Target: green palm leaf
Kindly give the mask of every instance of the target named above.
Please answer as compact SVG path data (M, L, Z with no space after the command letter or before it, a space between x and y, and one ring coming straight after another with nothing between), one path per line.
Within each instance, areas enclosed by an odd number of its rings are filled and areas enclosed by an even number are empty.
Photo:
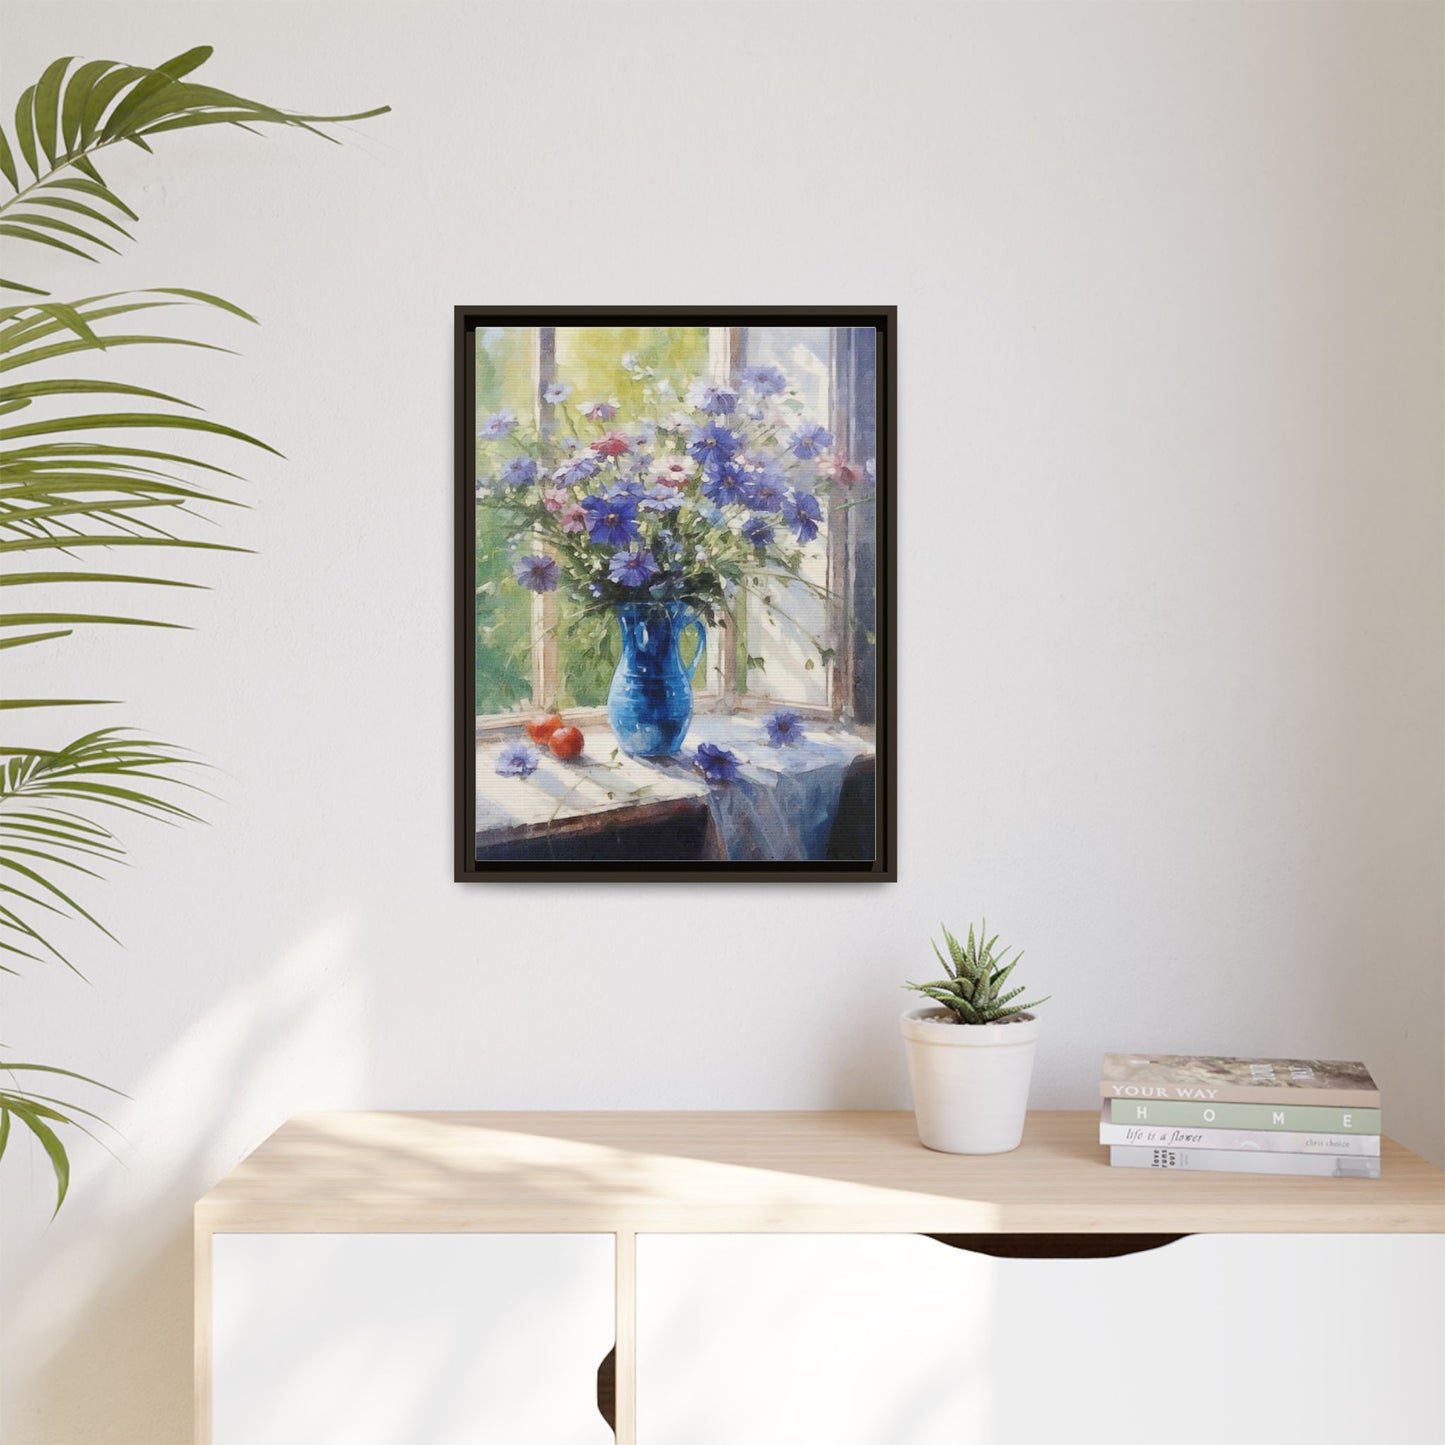
M382 115L389 107L342 115L314 115L291 112L186 78L212 56L212 47L201 45L152 68L94 59L74 66L75 56L58 59L47 67L36 84L22 94L14 116L15 146L0 126L0 174L14 193L0 204L0 236L95 261L92 249L115 250L103 231L129 235L109 211L137 218L105 183L94 161L100 151L124 141L150 152L148 137L197 126L226 125L252 131L261 126L296 128L333 141L322 126ZM4 287L33 294L40 290L27 282L3 282ZM77 190L98 204L93 206L75 201ZM55 210L65 211L69 220L47 214Z
M80 854L93 855L97 841L108 844L102 851L118 857L107 829L97 830L76 817L70 805L77 801L168 821L194 821L195 816L170 796L177 787L194 787L177 777L177 770L195 764L174 746L136 737L121 728L96 729L56 750L28 750L8 757L0 767L0 870L9 875L1 886L24 890L21 896L52 915L82 919L109 935L109 931L76 899L34 866L36 836L43 836L52 851L37 856L99 877L76 860ZM11 919L0 919L0 927L22 933L68 967L75 967L46 931L47 925L13 903Z
M19 418L0 429L0 554L40 563L0 571L0 587L117 586L192 590L202 585L169 576L163 562L175 550L240 551L194 535L193 524L211 507L244 505L230 490L242 478L204 453L208 447L242 445L281 455L247 431L204 417L186 399L131 382L37 375L37 368L59 359L145 347L184 347L230 354L212 341L135 329L138 314L177 307L255 320L238 305L202 290L180 287L99 294L64 303L30 280L0 281L21 299L0 309L0 416ZM187 79L212 53L203 45L152 68L66 57L51 63L17 102L11 134L0 123L0 177L13 193L0 201L0 236L44 260L69 255L96 262L133 237L124 223L139 217L101 176L96 157L123 141L149 152L149 137L201 125L297 127L332 141L321 126L381 114L387 107L343 117L291 113ZM58 748L0 743L0 956L0 974L55 961L75 970L57 930L82 925L109 933L81 896L126 850L100 816L130 815L168 823L197 821L177 797L194 762L179 749L112 727L93 730ZM0 1159L19 1133L28 1134L46 1155L56 1180L57 1212L69 1189L70 1161L61 1133L100 1116L57 1097L0 1081ZM24 649L63 642L82 626L181 627L180 622L83 605L74 611L22 609L0 613L0 650L22 655ZM16 697L7 692L0 705L3 717L53 707L99 705L99 700ZM94 1080L50 1065L0 1062L13 1081L32 1072L90 1085ZM154 408L96 412L93 397L122 397ZM125 571L108 570L115 547L150 561ZM158 434L136 443L131 432Z
M93 1111L57 1097L21 1087L17 1075L39 1073L53 1078L72 1080L124 1097L120 1092L74 1071L30 1062L0 1061L0 1075L7 1075L15 1082L9 1086L0 1086L0 1160L13 1138L12 1121L18 1120L38 1141L47 1157L55 1179L57 1194L55 1213L59 1211L68 1191L71 1173L68 1153L54 1126L58 1125L77 1128L91 1137L97 1138L82 1120L89 1120L105 1126L102 1117Z

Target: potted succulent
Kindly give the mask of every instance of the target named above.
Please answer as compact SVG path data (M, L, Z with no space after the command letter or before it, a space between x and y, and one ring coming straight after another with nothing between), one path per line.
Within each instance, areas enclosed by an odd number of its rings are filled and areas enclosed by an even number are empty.
M976 935L971 925L965 945L943 928L947 956L933 945L947 976L932 982L905 986L935 1001L936 1006L905 1011L902 1022L919 1137L924 1146L945 1152L971 1154L1004 1152L1016 1148L1022 1137L1039 1022L1030 1011L1045 1001L1014 1003L1024 988L1003 988L1022 955L1009 959L996 952L997 936L989 938L983 924Z

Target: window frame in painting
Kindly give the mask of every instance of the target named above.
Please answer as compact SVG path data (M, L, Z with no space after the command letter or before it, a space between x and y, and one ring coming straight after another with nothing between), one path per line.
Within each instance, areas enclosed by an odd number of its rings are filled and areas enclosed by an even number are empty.
M854 881L896 881L895 639L896 473L896 307L582 307L456 306L454 316L455 357L454 690L455 767L454 874L457 881L666 879L683 881L828 879ZM829 589L848 596L839 602L847 647L827 663L827 705L801 703L739 691L736 674L737 650L731 639L708 628L708 647L720 644L721 676L699 693L699 710L754 711L786 705L815 718L853 717L859 668L868 669L874 715L857 719L873 728L875 757L874 858L871 863L837 860L770 862L620 861L607 865L538 861L476 862L476 750L478 737L524 724L527 712L476 714L476 511L476 332L494 326L537 329L539 337L562 328L651 324L709 330L709 373L720 379L735 374L748 327L829 328L835 337L861 327L875 330L875 395L868 399L858 392L856 359L846 345L830 342L830 425L853 455L867 402L871 401L877 473L866 581L872 587L873 615L865 644L852 595L859 581L858 560L847 532L830 517L827 532ZM545 602L533 605L532 687L534 700L558 684L555 631ZM564 708L568 721L606 720L605 706ZM548 357L533 357L534 381L545 374Z

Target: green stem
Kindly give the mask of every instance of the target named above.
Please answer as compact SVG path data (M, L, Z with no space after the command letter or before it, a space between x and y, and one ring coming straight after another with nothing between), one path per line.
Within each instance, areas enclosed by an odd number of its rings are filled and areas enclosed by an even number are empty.
M812 634L792 615L751 588L744 584L743 590L756 598L767 610L775 612L793 625L814 647L821 654L826 650L820 640Z

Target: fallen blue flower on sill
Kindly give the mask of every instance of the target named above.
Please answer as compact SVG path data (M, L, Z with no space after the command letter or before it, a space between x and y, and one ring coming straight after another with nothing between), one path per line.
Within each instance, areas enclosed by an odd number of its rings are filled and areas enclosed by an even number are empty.
M704 742L698 746L694 760L694 766L709 783L733 782L738 778L741 760L732 751L714 744Z
M511 744L502 748L496 762L495 771L498 776L525 778L530 777L537 769L539 762L539 755L536 750L524 744Z

